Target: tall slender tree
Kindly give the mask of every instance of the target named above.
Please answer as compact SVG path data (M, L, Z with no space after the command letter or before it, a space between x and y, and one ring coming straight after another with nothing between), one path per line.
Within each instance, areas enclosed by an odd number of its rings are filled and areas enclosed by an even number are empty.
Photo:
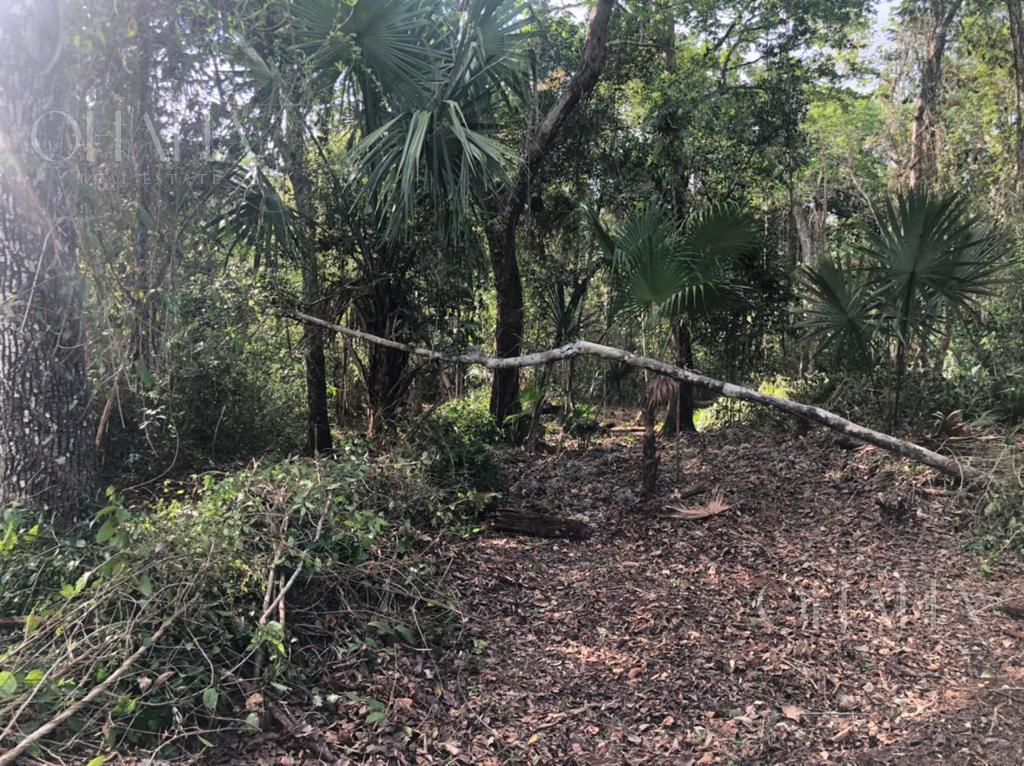
M951 28L962 5L962 0L928 0L923 15L925 29L920 68L918 95L915 102L911 138L911 149L909 173L909 186L912 191L921 192L928 190L935 179L937 169L936 110L941 93L943 60L948 43ZM920 13L919 3L913 1L909 13Z
M597 0L591 13L578 69L564 87L555 103L543 118L534 132L527 138L519 172L511 183L490 196L485 206L489 217L486 230L496 294L497 313L495 345L498 357L517 356L521 351L524 322L524 298L517 251L517 230L529 193L531 175L536 173L557 139L558 133L572 111L596 86L604 66L607 48L609 24L614 6L614 0ZM519 369L499 369L494 372L490 404L491 413L501 425L519 411Z
M1015 92L1015 157L1016 183L1019 190L1024 181L1024 4L1019 0L1007 0L1006 4L1010 23L1010 34L1012 46L1012 55Z

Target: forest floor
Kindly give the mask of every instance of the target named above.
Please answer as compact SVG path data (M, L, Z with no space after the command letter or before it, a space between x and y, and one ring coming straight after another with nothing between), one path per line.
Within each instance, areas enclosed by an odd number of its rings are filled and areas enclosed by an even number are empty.
M999 611L999 605L1024 593L1024 564L1012 556L982 576L983 555L972 549L966 500L917 470L872 449L843 450L824 432L733 430L687 438L662 449L660 495L644 504L636 499L640 454L637 433L614 433L581 452L504 456L509 487L502 506L583 519L595 530L587 541L544 540L485 533L452 546L450 572L464 614L460 649L441 656L407 650L378 668L357 690L387 703L386 723L367 726L365 704L345 698L324 720L320 755L299 740L253 743L253 763L663 764L948 763L1020 764L1024 756L1024 624ZM674 501L673 494L697 482L717 487L729 509L708 519L688 520L668 508L701 506L709 495Z

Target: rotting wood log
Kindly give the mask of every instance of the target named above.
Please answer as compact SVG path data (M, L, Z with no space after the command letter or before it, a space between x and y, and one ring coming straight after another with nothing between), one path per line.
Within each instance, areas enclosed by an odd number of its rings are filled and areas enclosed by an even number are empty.
M964 481L982 479L984 474L952 457L940 454L914 443L865 427L819 407L781 398L712 378L654 359L613 347L582 340L578 340L554 349L512 357L489 357L479 353L447 354L376 336L329 322L298 311L284 311L285 315L303 322L319 325L346 336L397 349L428 359L481 366L491 370L530 367L582 355L588 355L619 362L705 388L731 399L772 407L791 415L808 419L854 439L880 448L927 466Z
M544 538L563 538L573 540L586 540L592 535L591 527L581 521L537 513L503 511L496 513L488 519L491 528L498 531Z
M711 490L711 486L705 483L698 483L673 493L671 499L676 500L686 499L703 494Z

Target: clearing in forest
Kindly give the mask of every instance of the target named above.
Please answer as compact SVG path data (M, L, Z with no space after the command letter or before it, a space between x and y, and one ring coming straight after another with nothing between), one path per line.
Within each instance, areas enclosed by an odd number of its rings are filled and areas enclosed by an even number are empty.
M514 538L488 532L454 546L450 572L461 600L465 628L455 650L442 657L406 650L371 674L357 696L372 696L388 705L383 725L366 725L366 706L343 697L324 723L320 744L263 742L252 756L259 763L639 763L956 763L1018 764L1024 760L1024 658L1021 653L1024 626L998 608L1021 590L1021 564L1001 562L985 577L956 494L876 450L839 450L828 435L733 430L683 439L664 450L660 497L641 506L629 488L637 486L640 452L633 435L615 434L584 453L538 456L506 453L507 507L584 519L596 532L584 542ZM667 507L701 506L708 495L675 501L672 495L699 480L719 489L729 510L704 520L687 520Z

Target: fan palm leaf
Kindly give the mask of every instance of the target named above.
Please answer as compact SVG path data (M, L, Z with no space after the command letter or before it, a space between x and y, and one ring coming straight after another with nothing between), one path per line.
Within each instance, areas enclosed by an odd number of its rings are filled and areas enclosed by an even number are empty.
M914 337L926 337L934 332L945 312L959 313L971 310L1000 283L1000 273L1008 262L1008 243L997 234L980 226L978 217L970 214L965 197L957 194L935 195L924 191L900 196L884 208L878 229L863 249L869 263L870 284L880 300L882 320L891 324L900 345L907 346Z
M276 254L289 256L297 239L301 234L297 214L284 200L272 180L256 163L248 167L236 166L223 181L225 192L219 212L206 224L217 240L224 245L229 256L241 245L247 246L253 257L253 268L257 269Z
M874 314L877 307L877 300L864 280L858 281L827 258L821 260L816 266L805 268L803 274L809 306L805 309L803 320L796 325L804 332L805 339L821 341L821 349L836 343L855 348L866 358L870 356L871 339L875 331Z
M367 78L378 91L403 104L419 104L435 90L437 83L436 69L439 53L428 44L435 33L432 17L436 9L422 0L358 0L352 4L335 0L292 0L290 6L295 38L294 49L305 56L321 84L329 86L340 78ZM364 79L363 88L372 87Z
M753 247L756 237L750 219L734 208L712 208L693 216L682 225L677 224L658 203L649 203L628 220L613 238L605 232L595 211L589 211L587 218L604 248L612 250L613 271L618 283L616 309L636 312L652 322L661 318L714 311L734 300L737 292L732 275L731 258Z
M356 143L347 157L355 177L363 179L363 200L373 202L386 237L393 240L413 217L421 201L428 200L434 210L446 213L447 230L457 234L470 218L469 208L507 179L517 154L496 138L486 120L494 100L519 85L522 70L526 22L523 7L512 0L477 0L469 3L456 28L445 37L434 67L437 87L414 105L393 103L389 119Z

